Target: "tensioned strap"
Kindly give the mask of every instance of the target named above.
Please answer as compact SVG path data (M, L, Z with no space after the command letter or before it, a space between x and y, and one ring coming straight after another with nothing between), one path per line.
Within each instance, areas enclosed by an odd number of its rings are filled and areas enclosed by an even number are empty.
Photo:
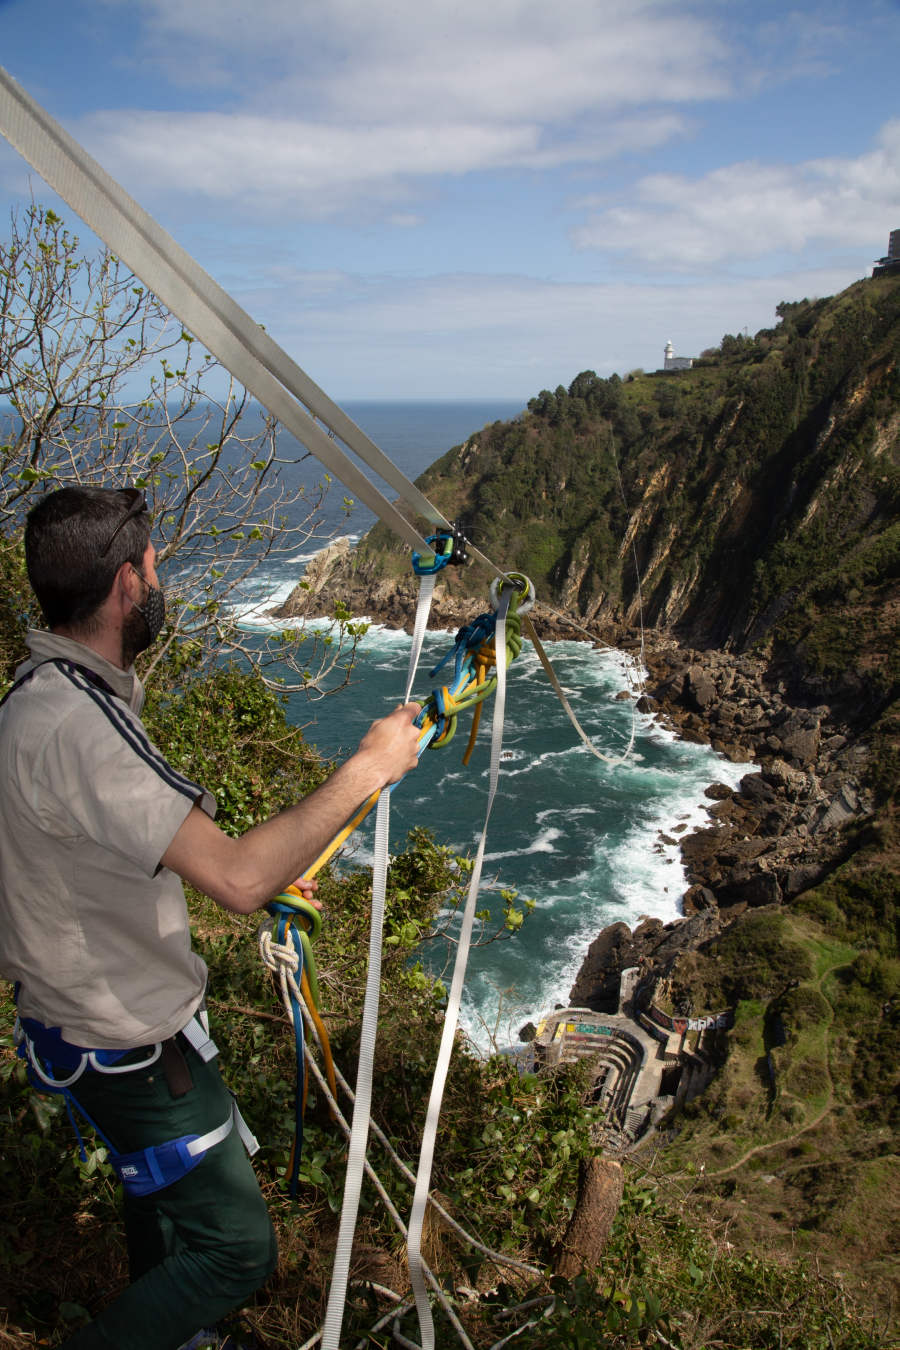
M322 1337L322 1350L338 1350L346 1296L353 1239L364 1172L371 1112L374 1056L380 997L382 942L387 876L390 791L384 790L380 795L376 810L368 971L363 1010L358 1068L343 1201L331 1284Z
M23 89L0 67L0 131L46 181L225 367L347 487L408 544L427 551L427 544L397 509L298 403L303 403L429 522L448 528L450 523L263 330ZM482 558L496 574L499 569Z
M423 1134L414 1197L409 1221L407 1250L411 1284L415 1297L423 1350L434 1350L434 1329L424 1276L421 1246L425 1212L428 1199L436 1138L444 1090L454 1045L479 890L489 821L498 787L500 759L503 735L506 691L506 618L512 590L504 588L500 590L495 633L495 667L497 684L494 702L488 800L457 943L457 952Z
M369 962L360 1037L360 1053L341 1216L328 1304L322 1335L322 1350L337 1350L342 1326L353 1241L366 1162L366 1151L370 1126L374 1060L380 992L382 942L389 852L390 788L382 790L377 804L373 859ZM420 657L434 590L434 574L420 575L418 603L403 703L408 703Z

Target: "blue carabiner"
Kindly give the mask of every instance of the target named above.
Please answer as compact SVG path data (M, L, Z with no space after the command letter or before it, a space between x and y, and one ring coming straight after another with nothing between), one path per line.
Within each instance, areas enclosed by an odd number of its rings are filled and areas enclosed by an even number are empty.
M414 573L420 576L433 575L444 568L451 560L453 555L454 540L452 534L443 532L426 537L426 542L435 546L433 554L421 554L414 551L411 558ZM437 545L441 546L439 551Z

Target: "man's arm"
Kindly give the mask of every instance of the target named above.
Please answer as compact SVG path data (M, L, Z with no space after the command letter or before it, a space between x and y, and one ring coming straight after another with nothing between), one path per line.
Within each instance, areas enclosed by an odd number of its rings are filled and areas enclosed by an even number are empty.
M354 755L338 768L328 780L307 797L236 838L227 835L198 807L194 806L161 859L164 865L226 908L239 913L253 913L305 871L323 851L354 811L375 792L398 780L417 765L418 729L413 724L420 705L408 704L373 724Z

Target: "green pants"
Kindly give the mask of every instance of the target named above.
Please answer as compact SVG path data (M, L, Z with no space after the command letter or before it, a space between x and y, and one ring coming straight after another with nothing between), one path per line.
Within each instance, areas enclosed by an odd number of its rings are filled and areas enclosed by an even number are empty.
M175 1350L201 1328L209 1326L245 1301L275 1269L277 1254L274 1232L253 1168L234 1128L224 1141L213 1147L193 1170L179 1180L149 1196L125 1197L124 1210L131 1283L92 1323L64 1342L64 1350ZM174 1099L158 1062L146 1069L116 1076L88 1070L74 1085L75 1098L120 1153L129 1153L188 1134L201 1135L225 1122L232 1110L232 1099L222 1080L216 1060L206 1063L188 1046L183 1046L195 1085L184 1095Z

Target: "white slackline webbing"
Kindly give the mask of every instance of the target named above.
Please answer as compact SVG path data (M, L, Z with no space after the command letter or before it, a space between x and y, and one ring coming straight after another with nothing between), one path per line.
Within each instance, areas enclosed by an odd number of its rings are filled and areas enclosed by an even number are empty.
M450 528L445 518L264 331L22 88L0 67L0 131L47 182L220 362L351 491L413 548L427 550L427 543L296 400L307 406L426 519L439 526Z
M337 1244L322 1339L323 1350L338 1350L348 1281L353 1239L365 1166L372 1099L373 1067L380 993L382 942L388 857L389 808L390 792L383 789L376 807L369 960L362 1021L358 1068L344 1192Z
M453 974L425 1123L413 1202L410 1216L407 1249L411 1283L414 1292L420 1327L422 1350L434 1350L434 1330L423 1267L421 1242L442 1100L454 1044L478 895L489 821L498 785L504 721L506 689L506 617L511 595L510 589L501 588L499 598L494 641L497 684L494 699L489 786L487 807L462 919Z
M383 789L377 804L374 846L369 961L361 1031L359 1062L339 1232L322 1340L323 1350L337 1350L343 1318L353 1241L366 1159L367 1143L370 1125L373 1069L380 990L381 960L381 940L386 901L386 885L389 860L389 813L390 789ZM420 576L419 595L403 703L409 702L426 630L435 584L434 573Z

